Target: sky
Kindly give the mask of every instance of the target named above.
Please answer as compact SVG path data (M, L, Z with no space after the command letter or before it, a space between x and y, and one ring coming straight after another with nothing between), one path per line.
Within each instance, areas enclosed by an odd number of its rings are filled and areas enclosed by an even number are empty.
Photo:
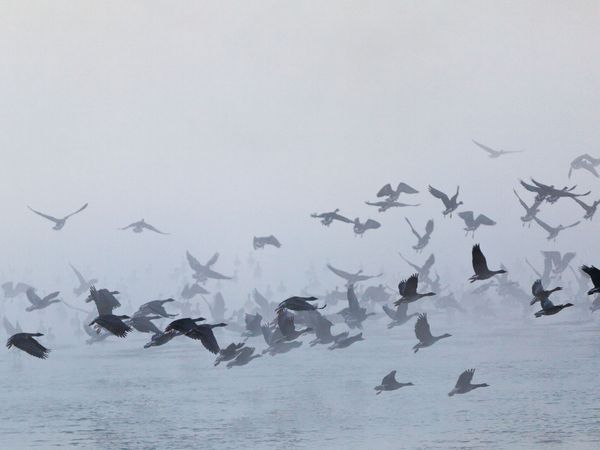
M390 284L411 273L397 255L399 251L418 262L426 258L412 253L413 239L403 217L409 216L420 229L430 217L437 221L431 247L438 258L440 272L462 284L470 274L470 246L480 241L492 261L521 269L525 255L541 264L538 249L578 250L580 258L595 258L596 226L593 222L565 232L555 244L546 242L543 231L520 226L521 210L511 190L530 175L550 184L566 185L569 162L583 152L600 157L600 42L597 31L600 3L593 1L373 1L253 1L132 1L80 2L52 0L0 3L0 99L0 142L3 218L0 222L3 279L18 279L50 285L71 280L69 261L111 284L135 271L144 279L135 290L142 296L173 292L168 273L182 264L186 249L203 261L219 250L222 256L216 269L231 274L236 256L244 262L251 251L252 236L275 234L284 246L252 254L263 266L264 283L303 286L310 263L321 273L327 261L346 270L384 271ZM475 240L465 237L459 219L442 219L442 205L427 193L428 183L451 194L459 184L465 207L494 218L499 226L481 231ZM404 199L421 203L422 207L381 213L365 205L386 182L412 184L421 194ZM380 220L382 227L358 239L344 223L324 229L309 213L336 209L349 216ZM540 215L551 224L569 224L583 215L577 206L564 201ZM48 222L27 210L27 205L59 217L87 203L89 208L56 233ZM171 235L134 234L116 229L142 218ZM492 161L471 143L472 138L493 147L526 152ZM598 179L577 171L571 181L583 190L597 190Z

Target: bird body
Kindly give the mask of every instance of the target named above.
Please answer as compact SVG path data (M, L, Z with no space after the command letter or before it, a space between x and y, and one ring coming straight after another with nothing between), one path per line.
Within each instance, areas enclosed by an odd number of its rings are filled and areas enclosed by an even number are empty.
M427 319L427 313L419 314L416 324L415 322L415 334L419 342L413 348L414 353L417 353L419 349L424 348L431 346L440 340L446 338L451 337L451 334L445 334L438 336L433 336L430 330L430 326Z
M488 268L486 259L481 250L479 244L473 245L472 254L472 263L475 274L468 280L472 283L479 280L485 280L490 278L496 275L501 274L507 273L507 271L503 269L493 271Z
M397 371L393 370L383 378L380 384L373 389L377 390L376 395L380 395L382 391L392 391L408 386L414 386L414 384L410 382L408 383L400 383L396 380L395 376Z
M445 208L443 212L443 217L448 216L452 217L452 213L464 202L460 201L459 203L458 199L460 187L458 187L454 196L450 198L443 192L429 185L429 191L432 196L441 200Z
M448 393L448 396L453 396L456 394L464 394L469 392L475 389L483 387L489 387L489 385L485 383L479 384L473 384L471 383L475 370L476 369L470 369L463 372L459 377L455 386L453 390Z
M437 295L433 292L423 293L417 293L417 290L419 278L419 274L414 274L407 279L400 282L398 286L398 290L401 298L394 303L397 306L403 303L409 303L414 302L422 298Z
M50 350L43 346L34 338L43 336L43 333L24 333L22 332L12 335L7 341L6 345L9 350L13 346L31 355L41 359L46 359L50 351Z

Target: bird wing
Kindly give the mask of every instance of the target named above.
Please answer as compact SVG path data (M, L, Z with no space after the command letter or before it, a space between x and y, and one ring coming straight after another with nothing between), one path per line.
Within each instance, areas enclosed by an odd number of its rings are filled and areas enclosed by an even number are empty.
M459 377L455 386L457 388L470 385L471 382L474 375L475 369L468 369L470 370L465 370Z
M144 222L143 227L144 228L149 229L147 230L153 231L160 234L166 235L169 233L165 233L159 230L153 226L149 224Z
M563 255L562 260L561 262L564 267L568 266L573 260L576 256L576 253L572 252L568 252Z
M542 300L541 305L543 310L546 310L551 309L555 306L549 298L546 298Z
M542 282L539 278L538 280L537 280L533 283L532 288L532 292L533 296L537 298L538 297L544 293Z
M133 227L137 226L140 222L138 221L139 222L135 222L128 225L124 227L118 229L122 230L126 230Z
M334 267L329 264L326 264L327 268L331 271L338 276L347 280L353 279L353 275L349 273Z
M400 182L398 185L397 190L396 192L400 193L415 194L419 193L419 191L408 185L406 183Z
M564 229L572 228L580 224L581 222L582 221L578 221L570 225L564 227Z
M274 246L278 248L281 247L281 243L279 241L274 235L271 235L267 237L266 242L267 243Z
M549 262L551 266L557 267L560 265L561 261L561 257L560 252L556 251L542 251L542 253L545 259L545 263L547 261Z
M381 225L380 223L374 220L370 219L369 219L364 223L363 227L364 225L365 230L372 229L376 229L380 227Z
M540 192L540 188L527 183L522 180L520 180L521 185L527 190L531 192L538 193Z
M377 196L378 197L384 197L394 195L394 192L392 188L390 183L389 183L385 185L378 191Z
M516 191L516 190L513 189L514 194L515 194L519 201L521 205L525 210L529 210L529 208L527 204L523 201Z
M549 233L551 233L555 231L555 229L550 226L546 223L542 221L536 217L533 217L537 224Z
M596 287L600 286L600 270L594 266L587 266L585 265L581 267L581 270L589 276Z
M473 211L465 211L459 213L459 217L461 217L464 221L467 227L473 226L475 224Z
M409 225L413 234L420 240L421 238L420 234L415 230L415 229L408 218L405 218L406 221Z
M496 222L488 217L482 214L480 214L475 221L483 225L486 225L491 226L496 225Z
M394 320L396 319L396 315L395 311L390 308L386 305L382 305L382 308L386 314L390 319Z
M429 340L433 337L430 330L430 327L427 320L427 315L428 314L424 313L419 315L417 320L415 324L415 334L418 340L422 342L425 342Z
M45 302L55 298L60 294L60 291L55 291L45 296L42 300Z
M201 272L206 268L202 265L201 265L197 259L187 251L186 252L186 257L190 268L196 272Z
M85 203L83 206L76 211L72 213L71 213L64 217L64 221L65 220L74 215L82 211L87 208L88 204L89 203Z
M352 284L351 283L348 287L347 294L347 298L349 305L349 309L354 311L359 309L359 303L354 289L354 285Z
M475 244L472 250L472 262L473 268L476 274L489 271L486 259L480 248L480 244Z
M334 213L332 216L332 220L337 220L346 223L352 223L354 222L350 219L337 213Z
M42 299L35 293L34 289L31 288L26 291L26 295L31 304L35 306L39 305L42 301Z
M426 272L431 269L435 262L435 255L432 253L428 258L425 263L421 269L421 271Z
M396 381L395 378L396 370L392 371L388 374L382 379L381 385L385 385L392 384Z
M56 223L60 222L60 219L58 219L52 216L45 214L34 209L28 206L29 209L33 212L40 216L45 218L51 221Z
M448 196L440 190L436 189L431 186L429 186L429 190L430 194L434 196L436 198L440 199L447 208L450 204L450 200Z
M473 143L485 151L492 155L499 155L500 153L500 152L482 144L474 140L472 140Z
M219 253L217 252L207 261L206 266L210 267L211 266L216 263L219 257Z
M201 326L199 326L189 331L186 335L195 339L199 339L204 347L213 354L217 354L220 350L220 348L212 329Z
M427 236L428 235L430 235L434 230L434 223L433 219L429 219L427 223L425 228Z
M72 264L69 264L78 279L79 283L83 286L86 282L85 278L82 275Z
M403 296L409 296L414 295L417 293L418 281L418 274L413 274L405 281Z
M46 348L31 336L29 336L21 343L23 344L18 347L22 350L33 356L43 359L46 359L48 354L50 350Z

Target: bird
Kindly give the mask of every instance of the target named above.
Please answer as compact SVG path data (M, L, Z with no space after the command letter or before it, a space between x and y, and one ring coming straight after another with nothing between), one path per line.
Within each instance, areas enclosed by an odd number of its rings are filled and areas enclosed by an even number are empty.
M284 300L278 305L277 310L284 309L288 309L294 311L314 311L320 309L325 309L326 305L319 307L311 303L309 303L318 299L315 297L303 297L295 296Z
M157 315L161 317L168 318L172 318L177 316L177 314L168 314L164 308L164 304L176 301L172 298L162 300L154 300L141 305L136 313L134 313L134 316Z
M542 309L534 314L536 318L538 318L544 315L552 315L556 314L565 308L569 307L574 306L572 303L568 303L560 305L554 305L548 298L541 300Z
M596 168L600 163L600 159L592 157L588 154L582 154L574 159L571 163L568 175L570 179L573 171L583 169L589 172L597 178L600 176Z
M551 204L556 203L560 198L571 197L580 197L589 195L591 191L581 194L576 194L572 192L577 186L575 185L571 187L566 186L560 189L555 188L553 185L547 185L537 181L532 178L531 180L532 184L528 184L521 180L520 182L523 187L531 192L536 192L536 200L541 201L546 201Z
M262 326L261 330L264 340L268 347L267 349L263 350L262 354L268 353L272 356L289 352L290 351L301 346L303 342L297 341L286 342L282 338L282 333L278 328L274 331L268 326Z
M165 233L159 230L147 222L142 218L141 220L132 223L122 228L118 228L121 230L126 230L131 228L134 233L141 233L145 230L152 231L163 235L167 235L170 233Z
M160 346L165 344L169 342L174 338L181 335L181 333L177 331L171 331L167 332L162 332L158 334L154 334L151 338L150 342L146 343L143 348L149 348L155 346Z
M56 218L52 216L42 213L28 206L29 209L36 214L49 220L55 223L53 230L58 231L62 229L65 225L67 220L72 216L82 211L87 208L88 204L87 202L83 206L76 211L62 218Z
M214 328L227 326L227 323L207 324L195 324L186 332L178 329L177 331L181 331L186 336L195 340L199 340L206 349L213 354L217 354L220 350L220 348L213 331ZM173 324L173 322L164 330L168 332Z
M596 200L590 205L587 204L578 198L576 197L571 197L572 199L584 209L585 213L583 217L583 219L588 220L592 220L596 212L598 205L600 205L600 200Z
M284 309L279 309L277 312L277 324L280 331L281 331L282 337L281 339L285 341L291 341L295 340L303 334L304 334L313 330L308 327L301 330L296 330L294 322L294 315Z
M557 251L541 251L545 259L544 264L553 267L552 272L556 274L561 274L568 268L571 261L576 257L576 253L572 252L567 252L563 255Z
M34 338L44 336L42 333L25 333L21 332L13 335L8 339L6 345L9 350L13 346L31 355L41 359L46 359L51 350L42 345Z
M36 310L43 309L54 303L59 303L62 301L56 298L60 293L59 291L53 292L41 298L35 293L35 289L29 288L26 292L27 298L31 304L31 306L27 307L26 311L30 312Z
M543 201L535 199L533 205L529 206L524 202L515 190L513 190L521 205L526 211L525 215L520 218L523 223L523 226L528 223L531 227L531 222L536 216L540 211L539 207Z
M350 328L362 328L362 323L370 316L376 314L372 312L367 314L367 309L360 307L360 305L354 289L354 285L348 285L347 294L348 306L337 313L344 318L344 320L349 327Z
M437 295L433 292L423 293L417 293L419 278L419 274L413 274L407 279L400 282L398 286L398 290L401 298L395 301L394 305L397 306L403 303L409 303L414 302L422 298Z
M490 278L496 275L501 274L507 273L507 271L503 269L493 271L488 268L487 262L485 257L481 249L479 244L475 244L472 249L472 263L475 274L468 280L472 283L479 280L485 280Z
M591 266L583 265L581 268L582 271L589 276L594 286L594 287L587 292L587 295L592 295L600 292L600 270L595 267L596 266Z
M428 220L425 227L425 233L422 235L417 232L408 218L405 218L406 222L408 223L411 230L418 240L416 245L412 247L418 254L429 244L431 237L432 233L434 230L434 223L433 219Z
M192 298L197 295L207 294L210 292L198 284L196 283L191 284L187 283L182 290L181 294L182 298L188 300Z
M350 285L371 279L380 277L383 274L371 275L364 275L362 270L352 273L341 270L334 267L327 263L327 268L336 275L346 280L346 287Z
M116 336L123 338L130 332L132 331L132 328L123 321L123 319L130 319L131 317L126 315L122 315L118 316L111 314L107 314L103 315L100 315L93 320L93 321L89 323L89 326L96 325L98 334L100 332L100 328L103 328Z
M367 230L380 228L381 224L376 221L371 219L367 219L363 224L357 216L354 220L353 230L356 236L362 237Z
M448 394L450 397L456 394L464 394L469 392L477 388L485 387L489 387L489 385L485 383L479 384L471 384L474 375L475 369L470 369L464 371L459 377L454 388Z
M331 328L333 327L333 323L329 320L317 312L310 324L313 329L315 333L316 338L310 342L310 347L314 346L318 344L330 344L335 341L339 339L343 339L348 337L349 333L347 331L336 335L331 334Z
M566 226L560 225L553 227L544 222L536 217L534 219L536 223L548 233L547 240L551 240L555 241L561 231L574 227L580 224L580 220L570 225Z
M80 272L71 264L69 264L71 268L75 274L79 282L79 286L73 289L74 294L78 297L82 295L85 292L89 290L91 286L95 285L99 281L94 278L87 281Z
M186 256L190 267L194 272L194 278L199 282L204 283L209 279L228 280L233 278L222 274L211 269L211 268L217 261L219 257L219 253L216 253L203 265L193 256L186 250Z
M431 346L441 339L451 337L452 335L447 333L440 336L433 336L430 330L430 326L428 322L426 312L419 315L417 320L415 324L415 334L419 342L419 343L412 347L414 353L417 353L419 349Z
M432 252L430 255L422 266L419 266L406 259L402 254L398 253L401 258L417 272L422 280L426 280L429 279L429 275L431 269L435 263L435 256Z
M192 330L196 325L197 322L205 321L206 319L203 317L193 318L187 318L177 319L169 323L165 328L164 332L176 331L185 334Z
M341 349L346 348L355 343L359 341L363 341L364 340L362 332L352 336L336 340L330 347L327 348L330 350Z
M317 218L321 219L321 224L327 227L335 220L345 223L353 223L351 219L345 217L339 214L340 209L335 209L334 211L322 213L315 213L311 214L311 218Z
M403 182L400 182L394 190L389 182L381 188L377 193L377 198L387 197L387 201L394 202L399 198L402 193L411 194L416 194L420 192L414 188Z
M393 391L405 387L410 386L414 386L413 382L403 383L399 383L395 378L397 371L393 370L383 378L380 384L374 388L376 391L376 395L380 394L384 391Z
M236 356L233 360L229 362L226 366L229 369L235 366L242 366L247 365L251 361L262 356L262 355L258 354L254 355L255 347L244 347Z
M544 288L541 280L539 279L533 283L532 288L533 299L530 302L530 306L539 301L540 303L549 298L552 293L562 290L562 287L559 286L549 290L544 290Z
M474 237L476 231L481 225L492 226L496 225L496 222L484 215L480 213L475 219L473 211L465 211L458 214L460 218L462 218L465 223L466 227L464 229L467 236L470 231Z
M95 303L98 313L100 316L112 314L113 310L121 306L120 302L116 299L115 295L120 293L117 291L109 291L104 288L97 290L94 286L90 286L90 295L85 299L86 303L93 302Z
M430 185L428 188L431 195L441 200L445 208L443 212L443 217L450 215L452 218L452 213L461 205L463 205L463 201L458 201L459 190L460 188L458 185L455 195L450 199L446 194Z
M378 207L378 212L384 212L391 208L396 207L416 207L421 205L419 204L411 204L401 203L397 201L386 200L382 201L373 202L365 201L366 205Z
M214 366L218 366L222 362L230 361L236 357L241 351L245 344L243 343L232 343L224 348L220 349L217 357L215 361Z
M382 308L387 316L392 320L387 327L389 329L398 326L402 325L407 322L413 317L419 315L418 313L414 313L409 315L407 314L408 308L408 303L400 303L395 310L392 309L386 305L382 305Z
M487 152L490 158L492 159L496 159L500 157L501 156L508 154L520 153L524 152L522 150L518 151L517 151L495 150L478 142L474 140L471 141L480 148Z
M162 317L158 315L149 316L143 315L135 315L131 318L126 323L136 330L143 333L151 333L157 335L162 334L162 332L151 320L156 320Z
M255 250L258 249L263 249L266 245L270 245L280 249L281 245L281 244L277 238L273 235L268 235L270 236L260 237L256 237L256 235L253 239L253 247Z
M245 316L245 326L246 330L242 335L248 337L258 336L262 334L261 325L262 319L263 317L258 313L253 315L246 313Z

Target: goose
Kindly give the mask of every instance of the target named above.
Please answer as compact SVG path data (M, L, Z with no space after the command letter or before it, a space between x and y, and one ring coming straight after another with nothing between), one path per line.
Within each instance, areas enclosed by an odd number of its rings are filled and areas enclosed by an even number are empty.
M567 226L559 225L557 227L553 227L544 222L536 217L534 219L537 224L546 231L548 232L547 240L555 241L561 231L574 227L580 224L580 220L572 224Z
M542 309L534 314L536 318L538 318L544 315L552 315L556 314L565 308L569 307L574 306L572 303L568 303L560 305L554 305L548 298L541 300Z
M311 218L317 218L321 219L322 224L327 227L335 220L345 223L352 223L352 220L343 216L337 213L341 210L337 209L331 212L319 213L315 213L311 214Z
M262 356L261 354L254 355L255 347L245 347L239 352L233 360L229 362L226 366L229 369L235 366L242 366L246 365L251 361Z
M357 328L362 329L362 323L370 316L376 314L372 312L367 314L367 309L360 307L360 305L354 289L354 285L351 284L347 290L348 307L338 312L344 319L349 328Z
M242 350L245 344L243 343L232 343L224 348L220 350L213 366L218 366L222 362L230 361L236 357Z
M130 317L126 315L122 315L118 316L111 314L107 314L105 315L100 315L93 320L93 321L89 323L89 327L95 324L97 325L97 332L100 333L100 328L103 328L118 337L125 338L128 333L133 329L122 320L125 319L130 319Z
M433 336L431 333L429 324L427 318L427 313L419 314L417 321L415 325L415 334L419 342L419 343L412 347L414 353L417 353L419 349L431 346L441 339L451 337L452 335L447 333L440 336Z
M377 198L387 197L387 200L393 202L399 198L402 193L411 194L416 194L420 192L414 188L403 182L400 182L394 190L389 182L381 188L377 193Z
M192 339L196 340L200 340L203 346L210 352L214 354L219 354L220 348L213 331L214 328L227 326L227 323L218 323L216 324L201 324L199 325L195 324L189 331L182 333L186 336Z
M508 154L521 153L524 151L522 150L516 151L496 150L482 144L474 140L472 140L473 143L483 150L488 153L489 158L494 159L496 159L500 157Z
M496 222L484 215L480 213L475 219L473 211L465 211L458 214L460 218L462 218L466 226L464 230L467 236L470 231L474 237L476 231L481 225L492 226L496 225Z
M278 305L277 310L286 309L294 311L313 311L321 309L325 309L326 305L319 307L316 305L309 303L318 299L312 296L310 297L305 297L293 296L283 301Z
M530 227L533 220L539 212L542 201L535 199L533 205L529 206L525 203L513 188L514 195L515 194L519 201L519 202L526 212L525 215L520 218L523 223L524 227L526 223Z
M169 323L165 329L165 332L173 331L177 331L183 334L185 334L189 332L197 326L197 322L205 321L206 319L203 317L193 318L184 318L175 320Z
M287 353L293 349L301 346L303 342L297 341L285 342L282 338L281 330L277 329L274 332L269 326L262 326L261 329L264 339L268 347L267 349L263 350L262 354L268 353L272 356L279 354Z
M170 331L168 332L163 332L156 334L152 336L150 341L144 345L144 348L149 348L155 346L161 346L169 342L174 338L181 335L181 333L177 331Z
M400 326L409 321L412 317L420 315L417 313L407 314L408 307L408 303L400 303L395 310L392 309L386 305L382 305L382 308L386 315L392 320L387 326L388 330L396 326Z
M434 230L434 223L433 219L428 220L425 229L425 233L422 235L417 232L408 218L405 219L409 226L412 232L416 237L418 241L416 245L411 247L419 254L429 243L431 238L432 233Z
M157 315L151 316L137 316L134 313L134 316L126 322L126 323L136 330L143 333L162 334L161 330L151 321L154 320L159 319L162 317Z
M600 200L596 200L590 205L587 204L578 198L574 197L572 197L573 200L582 207L585 212L585 214L583 217L584 220L592 220L596 212L598 205L600 205Z
M269 236L260 237L256 237L256 235L253 239L253 247L255 250L259 249L263 249L266 245L270 245L280 249L281 245L281 244L277 238L273 235L269 235Z
M479 384L471 384L474 375L475 369L470 369L464 371L459 377L454 388L448 394L450 397L456 394L464 394L469 392L475 389L483 387L489 387L489 385L485 383Z
M468 280L472 283L479 280L485 280L499 274L504 274L508 272L503 269L493 271L488 268L487 262L485 257L481 249L479 244L473 245L472 254L472 263L475 274Z
M371 219L367 219L363 224L359 218L355 218L353 228L355 235L362 237L367 230L380 228L381 224L376 221Z
M73 289L74 294L78 297L89 290L91 286L95 285L99 281L94 278L87 281L80 272L71 264L69 264L71 268L75 274L79 282L79 286Z
M196 258L187 251L186 252L186 257L188 261L189 266L194 272L194 277L198 282L205 283L209 279L228 280L233 278L222 274L211 269L211 268L217 261L219 257L219 252L215 253L204 265L199 262Z
M393 305L397 306L403 303L409 303L414 302L422 298L437 295L433 292L423 293L417 293L417 289L419 280L419 274L414 274L407 279L400 282L398 286L398 290L401 298L396 301Z
M346 288L350 285L371 279L380 277L383 274L373 275L363 275L361 270L354 273L350 273L336 268L327 263L326 267L332 272L336 275L346 280Z
M27 298L32 305L26 308L26 312L43 309L54 303L58 303L62 301L56 298L60 293L59 291L53 292L49 294L42 298L37 295L34 288L29 288L26 292Z
M147 222L142 218L141 220L132 223L122 228L119 228L119 230L125 230L132 229L133 232L138 234L143 232L145 230L153 231L153 232L164 235L168 235L170 233L165 233L159 230Z
M567 252L562 255L557 251L543 251L541 252L545 259L544 262L546 268L547 264L553 267L552 272L559 275L565 271L576 256L576 253L572 252Z
M366 205L378 207L378 212L382 213L386 211L391 208L398 207L396 208L409 207L417 207L421 204L408 204L399 202L397 201L386 200L382 201L373 202L365 201Z
M139 307L138 311L133 316L157 315L164 318L172 318L177 316L177 314L168 314L165 309L164 306L165 303L170 303L176 301L172 298L168 298L163 300L155 300L145 303Z
M29 209L36 214L49 220L55 223L53 230L59 231L65 226L67 219L80 212L87 208L88 204L86 202L83 206L76 211L62 218L56 218L38 211L28 206Z
M287 341L294 341L299 337L304 334L312 331L312 329L307 327L307 328L300 330L296 330L294 323L294 315L288 312L284 309L279 309L277 312L277 324L282 335L282 340Z
M13 335L8 339L6 345L9 350L13 346L31 355L41 359L46 359L51 349L48 349L42 345L34 338L44 336L42 333L25 333L21 332Z
M455 195L451 199L443 192L429 185L429 191L431 195L440 200L441 200L444 205L445 209L443 212L444 217L448 216L452 217L452 213L461 205L463 205L463 201L457 202L458 198L459 192L460 187L458 187Z
M85 300L87 303L94 302L98 311L98 315L108 315L112 314L113 310L121 306L120 302L114 296L120 293L117 291L109 291L104 288L97 290L94 286L90 286L90 294Z
M587 292L587 295L592 295L596 293L600 293L600 270L593 266L589 266L583 265L581 268L582 271L589 276L594 286L594 287Z
M600 176L596 168L600 163L600 159L592 157L588 154L582 154L576 158L571 162L568 177L571 178L572 172L575 170L585 169L597 178Z
M352 336L336 340L330 347L328 347L329 350L342 349L346 348L355 343L359 341L363 341L364 339L363 337L362 332Z
M20 282L15 283L11 281L4 283L1 285L3 292L5 298L13 298L26 293L28 289L33 288L30 285Z
M562 287L559 286L549 290L544 290L542 282L539 278L533 283L532 288L533 299L530 301L530 305L532 305L539 301L540 303L549 298L552 293L562 290Z
M380 384L374 388L376 391L376 395L380 394L384 391L393 391L405 387L410 386L414 386L413 382L403 383L399 383L395 378L397 371L393 370L383 378Z

